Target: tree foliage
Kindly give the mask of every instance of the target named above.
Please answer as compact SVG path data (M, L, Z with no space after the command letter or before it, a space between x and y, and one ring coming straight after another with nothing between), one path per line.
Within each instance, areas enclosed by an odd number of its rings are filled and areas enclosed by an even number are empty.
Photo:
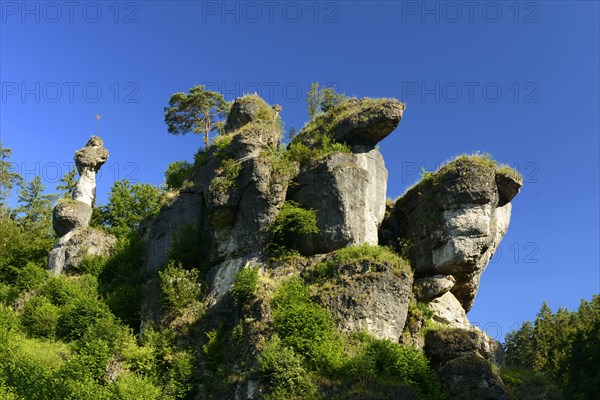
M59 183L55 188L61 192L61 198L71 198L74 190L77 183L77 171L74 165L71 170L66 173L59 181Z
M190 89L188 93L179 92L172 95L169 100L169 106L164 108L164 116L165 122L168 126L168 132L172 134L184 134L189 133L204 134L204 140L205 148L209 147L209 133L216 130L218 131L223 128L226 117L231 105L220 93L206 90L204 86L195 86Z
M519 368L531 370L544 374L561 387L566 397L570 399L593 399L600 390L600 322L600 296L596 294L590 302L582 300L579 309L573 312L560 308L554 313L545 301L533 322L524 322L520 328L507 334L505 343L507 366L514 368Z
M310 85L306 100L308 116L312 120L320 113L326 113L348 98L344 93L338 93L334 87L328 87L320 85L319 82L315 82Z
M107 205L100 206L94 223L107 229L113 234L117 236L123 236L132 231L137 229L142 219L151 215L155 215L160 209L161 190L152 185L143 183L137 183L133 184L126 179L115 182L111 188L109 195L109 201Z
M4 207L7 198L14 187L21 185L22 181L21 175L13 169L12 164L9 160L12 153L11 149L3 147L0 141L0 207Z

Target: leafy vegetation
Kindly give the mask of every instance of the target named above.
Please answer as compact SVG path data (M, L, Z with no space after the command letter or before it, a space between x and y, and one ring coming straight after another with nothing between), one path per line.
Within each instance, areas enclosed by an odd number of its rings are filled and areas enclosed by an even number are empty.
M269 250L272 258L280 258L298 253L293 248L294 239L299 235L304 234L318 233L318 229L316 221L316 211L304 209L297 203L293 201L285 201L282 206L275 220L272 224L269 229L273 236Z
M231 290L234 297L238 304L244 305L253 298L258 284L259 267L242 268L237 274Z
M167 169L165 172L165 185L167 189L179 189L183 187L186 181L190 179L194 171L195 165L186 161L177 161L168 165Z
M219 170L219 175L213 178L209 186L209 190L214 192L223 193L230 189L235 187L237 183L237 180L241 170L241 164L235 160L230 158L222 159Z
M168 107L164 108L164 116L165 122L168 126L168 132L172 134L184 134L188 133L203 134L205 149L209 147L209 133L212 131L222 131L227 114L229 111L231 104L225 100L221 93L206 90L204 86L195 86L190 89L188 93L179 92L174 94L170 97Z

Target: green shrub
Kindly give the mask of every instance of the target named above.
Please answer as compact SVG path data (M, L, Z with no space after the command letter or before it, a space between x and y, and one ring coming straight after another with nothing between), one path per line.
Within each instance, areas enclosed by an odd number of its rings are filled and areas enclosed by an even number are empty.
M195 168L194 164L192 164L186 161L177 161L168 165L167 169L165 172L165 185L167 189L179 189L183 187L185 182L190 179L193 173Z
M243 304L251 300L253 297L258 284L259 267L243 268L236 275L235 281L232 286L232 293L235 299L238 304Z
M35 289L39 287L43 284L47 277L47 273L45 269L37 264L32 262L28 262L18 273L16 280L15 285L20 291L26 290L30 291Z
M220 172L219 175L213 178L209 186L209 190L215 192L223 193L232 188L236 186L238 177L240 173L241 169L241 164L235 160L230 158L226 158L222 160L219 168Z
M347 144L334 142L330 135L324 134L319 134L314 137L312 146L311 147L299 142L292 142L287 149L286 156L289 160L304 164L313 161L317 161L335 153L351 153L351 149Z
M167 306L172 312L181 312L187 306L199 299L201 292L201 287L199 283L199 274L197 270L186 270L178 263L174 261L170 261L166 267L159 273L160 286L163 293L164 299Z
M285 201L282 206L276 218L269 228L273 236L269 251L272 258L280 257L292 252L294 240L298 234L309 234L318 232L316 216L316 211L304 209L297 203L293 201Z
M146 400L163 399L161 390L153 381L146 377L130 373L122 373L119 377L115 384L113 385L112 390L116 398L126 400Z
M299 356L292 348L284 346L278 336L274 335L270 340L265 348L262 352L259 358L260 371L269 389L269 393L266 399L273 399L314 398L316 393L316 386L312 381L310 372L305 369L303 357Z
M292 348L299 354L303 355L312 366L320 370L333 373L341 361L339 357L343 352L342 345L336 335L331 317L328 311L311 300L306 287L298 277L294 277L285 282L276 290L273 300L273 327L280 337L284 346L288 346Z
M41 296L37 296L30 299L25 305L21 321L27 333L32 336L37 337L43 337L52 338L55 336L59 317L59 311L58 307L54 305L47 299Z
M98 277L102 272L106 264L106 258L101 256L93 256L91 257L86 257L80 262L78 266L74 268L74 271L78 272L82 274L89 274L93 276Z
M55 306L62 306L70 302L80 299L92 301L96 301L98 294L98 282L96 277L89 275L70 277L63 275L59 275L48 279L45 284L41 287L40 294L49 299Z
M0 305L4 304L5 305L12 304L19 295L19 290L14 286L8 285L4 283L0 282Z
M82 338L88 329L94 329L96 324L105 319L109 319L114 318L109 309L105 304L97 300L93 300L80 298L68 304L60 310L60 315L58 321L58 332L60 337L71 340Z
M8 333L18 331L19 323L17 315L12 307L6 305L0 304L0 341L3 335L7 335Z

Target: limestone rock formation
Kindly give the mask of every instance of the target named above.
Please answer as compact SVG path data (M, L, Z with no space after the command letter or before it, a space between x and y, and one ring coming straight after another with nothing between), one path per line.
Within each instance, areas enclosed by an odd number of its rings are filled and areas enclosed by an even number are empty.
M341 265L336 268L336 278L327 286L327 290L320 291L317 295L319 302L332 312L333 317L339 329L344 332L367 332L377 338L397 341L403 331L407 315L408 307L411 297L412 274L408 271L401 271L402 266L377 263L373 261L366 261L359 264L351 265Z
M55 275L78 265L84 257L89 256L108 255L115 243L115 238L103 232L88 228L92 216L96 190L96 174L108 158L108 150L104 148L102 138L93 135L88 141L85 147L77 151L74 158L80 176L73 192L73 199L60 200L53 210L53 228L60 238L54 249L50 252L48 267Z
M439 329L428 331L425 336L425 345L424 349L433 367L438 369L438 375L444 389L448 391L452 399L509 399L502 380L492 369L492 364L502 365L504 360L503 350L499 343L491 339L484 333L476 329Z
M194 228L204 227L206 218L206 207L203 195L196 187L182 189L176 199L170 204L165 205L157 216L151 220L147 220L140 224L140 233L146 246L144 265L145 272L150 273L159 269L168 262L171 249L175 240L177 240L178 236L186 226Z
M256 344L272 337L273 311L269 303L281 280L297 275L309 286L311 299L329 311L338 330L349 333L366 332L377 338L403 342L423 348L436 369L445 388L456 398L505 398L504 385L489 365L502 363L503 353L499 344L471 326L465 314L472 308L480 277L508 228L511 212L511 201L518 192L522 183L517 175L484 157L472 156L460 157L424 179L386 209L386 188L388 175L383 158L375 146L395 129L402 118L404 105L396 100L350 99L310 122L293 140L309 157L291 160L281 156L280 106L271 107L256 95L242 97L234 102L222 132L205 151L202 164L198 164L190 185L180 191L171 203L164 206L156 217L143 223L140 230L146 250L144 270L149 277L168 262L181 230L190 225L199 231L207 250L202 256L205 262L206 288L204 299L206 329L232 329L240 325L254 340L244 348L244 356L230 355L240 376L246 375L248 365L255 365L262 349ZM270 229L286 199L297 202L304 208L316 211L318 234L296 234L292 247L304 256L281 261L270 260L266 251L273 236ZM331 261L333 251L360 244L388 245L411 264L405 268L373 260L354 262L337 260L333 274L316 278L322 262ZM239 270L258 266L260 294L247 304L239 304L231 290ZM262 384L255 370L246 381L236 383L235 398L250 399L260 395ZM86 225L83 213L57 224L64 231ZM334 150L318 154L325 144ZM433 326L442 329L430 329L423 337L423 328ZM97 149L84 159L103 152ZM56 209L56 215L70 214ZM79 193L91 193L88 187Z
M425 302L432 300L441 296L453 288L456 281L452 275L435 275L430 277L422 278L415 280L413 287L413 293L418 301Z
M335 112L330 112L319 116L312 121L296 136L295 141L312 146L316 137L320 134L327 134L335 141L353 146L355 145L373 147L396 129L403 115L405 105L396 99L374 99L366 98L361 100L351 99L336 107Z
M289 198L301 204L304 208L317 210L317 225L320 232L298 239L297 248L303 254L322 254L352 245L364 243L378 244L378 230L385 212L387 173L383 159L377 148L359 153L337 153L306 166L300 173L288 193Z
M452 275L456 282L451 291L467 313L472 306L479 284L480 277L507 230L510 220L512 196L516 194L522 182L497 167L495 163L481 157L465 156L452 162L433 175L413 187L397 201L384 222L380 231L381 242L406 250L417 279L441 274Z

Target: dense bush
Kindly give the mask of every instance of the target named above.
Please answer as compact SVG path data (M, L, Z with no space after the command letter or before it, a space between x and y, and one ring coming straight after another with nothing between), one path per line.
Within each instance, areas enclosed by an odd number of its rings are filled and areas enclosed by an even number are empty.
M271 339L262 353L259 359L260 371L269 389L269 393L267 399L273 399L314 398L316 393L316 386L311 378L311 374L304 366L304 358L296 353L292 348L284 346L278 336L274 335Z
M238 304L243 304L251 300L253 297L258 284L259 267L242 268L237 274L231 290L234 297Z
M293 201L285 201L282 206L275 220L272 224L269 229L273 236L269 249L269 252L272 258L276 258L283 257L290 254L294 254L293 245L295 237L300 234L309 234L318 232L316 216L316 211L302 208L301 205Z
M199 299L201 292L201 287L199 281L199 274L197 270L187 270L182 267L180 263L170 261L166 267L159 272L160 286L167 306L173 313L181 312L187 306Z
M53 338L55 336L57 328L59 315L59 308L51 303L49 300L41 296L37 296L32 298L25 304L21 321L27 333L32 336L39 337Z
M179 189L183 187L185 182L190 179L193 173L194 169L194 165L186 161L177 161L168 165L167 169L165 172L165 186L169 189Z
M68 340L78 339L82 337L88 329L94 329L96 325L103 320L114 318L106 304L99 301L92 301L89 299L77 299L68 304L60 310L60 315L58 321L58 332L59 336Z
M28 262L18 273L15 284L15 287L21 291L26 290L30 291L35 289L41 286L45 281L47 277L47 273L45 269L39 265L32 262Z

